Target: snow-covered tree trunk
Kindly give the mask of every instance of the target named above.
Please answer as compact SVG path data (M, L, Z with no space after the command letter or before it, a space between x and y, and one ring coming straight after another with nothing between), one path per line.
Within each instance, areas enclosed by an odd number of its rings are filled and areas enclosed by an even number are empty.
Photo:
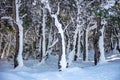
M89 45L88 40L88 34L89 30L87 28L86 30L86 41L85 39L86 45L86 56L85 60L87 63L88 59L88 43Z
M78 26L74 32L74 34L73 41L74 39L73 46L73 50L69 53L68 60L68 65L72 65L71 64L74 59L76 46L77 35L79 30Z
M39 38L39 45L38 50L39 52L40 62L42 62L42 38Z
M105 58L104 47L104 29L105 27L104 26L100 29L101 35L99 39L99 44L100 54L100 58L99 63L105 63L106 62Z
M58 41L53 41L53 45L52 42L53 38L52 33L52 27L51 25L49 36L48 41L49 39L48 44L46 54L49 56L51 53L53 49L53 47L57 42ZM51 46L51 44L52 44L52 45Z
M58 31L59 35L60 33L61 40L60 38L58 39L62 41L61 42L62 46L61 44L62 48L62 55L58 56L60 57L60 59L58 63L59 69L62 70L66 68L67 64L66 60L65 47L65 43L64 32L62 28L62 24L60 23L59 22L57 16L58 15L52 15L52 16L55 20L55 26L57 27Z
M45 6L45 8L47 8L49 12L50 13L52 18L54 18L55 22L55 25L58 30L58 38L61 43L60 44L62 51L60 49L59 57L58 66L59 70L61 70L66 69L67 65L66 58L65 48L65 44L64 31L62 28L62 24L59 22L58 17L60 9L58 4L58 9L56 14L51 14L51 8L49 4L49 1L47 0L43 0L41 1Z
M81 51L80 47L81 49L81 43L80 45L81 41L80 42L81 38L81 35L79 30L78 37L78 42L77 46L78 44L77 48L78 50L77 51L77 55L76 53L77 58L76 61L78 59Z
M15 16L16 20L15 20L17 25L15 26L19 27L16 29L18 29L18 33L16 34L19 34L15 37L19 39L18 44L17 42L18 48L18 53L15 54L15 62L14 67L22 67L23 65L23 60L22 56L23 48L23 30L22 23L19 16L19 12L20 2L19 0L15 0L15 7L14 5L15 9L16 13L15 11Z
M74 39L73 44L73 50L69 53L68 60L68 65L72 65L71 64L73 60L77 60L78 56L78 55L77 51L75 54L75 50L77 47L76 48L77 43L76 45L77 37L79 38L80 36L78 33L81 32L82 28L81 30L81 26L83 26L83 24L81 24L80 17L81 19L80 13L81 15L81 8L80 4L82 1L83 0L79 1L81 0L75 0L77 7L77 18L76 22L77 20L76 31L75 29L74 34L73 41ZM77 36L79 35L79 37Z
M68 39L67 50L66 48L67 55L70 51L70 40Z
M96 22L92 21L90 22L89 23L87 29L85 31L85 56L84 61L86 61L87 63L88 59L88 55L89 49L88 51L89 44L88 40L89 32L90 31L96 28L97 28ZM92 26L90 26L90 24L95 24Z
M46 22L46 15L45 8L43 8L43 12L42 25L42 61L40 62L44 63L46 58L46 41L45 34L46 30L45 32Z

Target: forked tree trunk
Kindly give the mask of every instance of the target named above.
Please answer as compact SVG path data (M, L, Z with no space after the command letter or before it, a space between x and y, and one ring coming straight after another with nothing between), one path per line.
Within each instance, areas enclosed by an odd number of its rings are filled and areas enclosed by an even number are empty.
M57 16L58 15L54 15L52 16L55 20L55 25L57 28L59 33L58 37L60 44L60 50L59 57L58 66L59 70L62 70L66 68L67 67L66 56L65 49L65 45L64 32L62 29L62 27L61 23L59 23Z

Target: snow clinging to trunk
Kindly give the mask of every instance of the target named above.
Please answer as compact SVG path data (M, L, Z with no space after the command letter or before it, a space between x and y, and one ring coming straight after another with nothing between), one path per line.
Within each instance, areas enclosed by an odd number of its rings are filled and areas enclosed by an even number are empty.
M104 51L104 27L105 29L104 25L101 30L100 28L100 30L102 34L99 39L99 43L100 55L100 59L99 63L105 63L106 62L105 57L104 53L105 55Z
M16 23L18 27L19 31L19 48L17 60L18 62L18 67L22 67L23 65L23 60L22 56L23 48L23 29L21 21L22 22L20 19L19 14L19 9L20 5L18 1L19 0L15 0L16 6Z
M49 1L47 0L42 0L41 2L44 4L46 9L48 9L48 10L51 15L51 17L55 19L55 25L58 30L59 33L62 41L61 40L62 44L61 42L62 46L62 53L60 63L61 68L59 69L61 70L65 69L67 65L66 58L65 49L65 45L64 34L64 30L62 28L62 24L58 21L58 17L57 17L59 14L60 8L59 7L59 3L58 5L58 9L56 14L51 14L51 8L49 4Z

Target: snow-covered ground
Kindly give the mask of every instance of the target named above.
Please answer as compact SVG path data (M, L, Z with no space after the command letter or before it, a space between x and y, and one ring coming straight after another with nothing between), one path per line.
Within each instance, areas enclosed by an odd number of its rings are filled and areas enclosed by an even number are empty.
M109 55L108 53L109 57L107 59L108 62L103 64L100 64L96 66L94 66L93 61L89 62L81 62L83 61L74 62L70 67L63 71L59 72L57 68L57 57L51 56L49 60L44 64L38 64L40 63L36 60L28 60L24 61L24 64L25 66L21 68L13 69L13 63L11 60L10 62L4 61L0 61L0 80L120 80L120 54Z

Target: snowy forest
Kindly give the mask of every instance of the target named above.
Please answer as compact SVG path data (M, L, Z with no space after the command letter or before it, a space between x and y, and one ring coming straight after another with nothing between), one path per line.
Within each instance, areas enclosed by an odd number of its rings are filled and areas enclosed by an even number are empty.
M28 75L29 75L29 80L73 80L75 77L67 78L75 75L76 79L77 80L119 80L120 70L120 0L0 0L0 67L0 75L2 75L0 78L2 80L14 80L13 76L18 80L26 80ZM88 71L91 71L99 68L100 65L100 68L104 66L106 68L102 70L107 70L107 67L111 66L110 70L105 72L111 72L108 77L102 78L102 74L100 77L99 75L99 69L97 74L98 78L92 77L85 78L82 76L86 76L92 74ZM45 71L49 73L42 73L49 77L45 79L44 77L40 78L35 78L35 74L31 79L30 76L33 72L41 73ZM14 73L14 75L6 74L11 78L5 78L5 72L9 72L9 68L13 70L12 74ZM61 73L65 74L69 73L65 79L62 75L56 75ZM24 71L23 75L18 73L14 71ZM112 68L117 68L113 72L114 76L112 76ZM89 72L89 73L83 71L82 74L82 68ZM32 71L32 68L36 68L38 65L37 69ZM50 72L54 71L56 72L54 74ZM104 72L103 76L108 74ZM78 73L77 76L73 73ZM55 76L55 78L48 75ZM39 71L40 67L42 69ZM41 77L36 74L36 76ZM28 74L30 71L31 74ZM28 73L26 73L26 69ZM58 73L56 71L60 71ZM82 78L80 79L80 75ZM63 72L65 71L68 73ZM18 76L21 75L21 77Z

